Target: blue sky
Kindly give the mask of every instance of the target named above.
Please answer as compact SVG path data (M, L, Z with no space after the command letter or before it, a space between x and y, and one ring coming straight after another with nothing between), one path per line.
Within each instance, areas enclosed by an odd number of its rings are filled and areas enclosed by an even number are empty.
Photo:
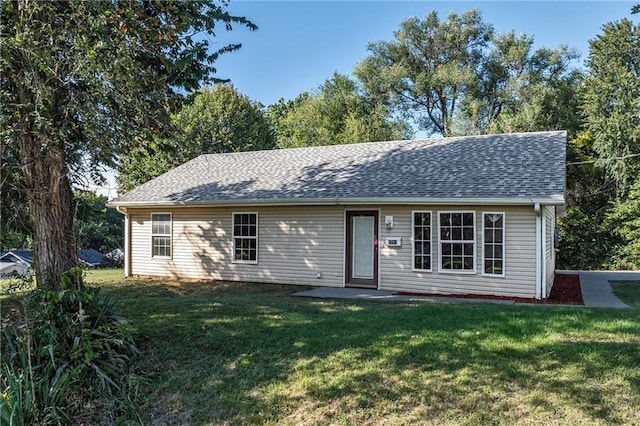
M260 27L255 33L236 26L231 32L222 32L212 40L218 46L231 42L244 44L239 51L222 55L216 63L219 78L228 78L243 93L265 105L276 102L279 98L292 99L302 92L316 88L336 71L350 75L358 60L367 56L366 43L379 40L390 40L402 21L413 16L423 17L434 9L444 21L450 11L461 13L471 8L480 9L485 22L492 24L497 31L523 33L534 37L536 47L555 47L564 44L577 48L582 56L576 65L581 66L588 55L588 40L599 34L603 24L626 17L638 23L639 15L630 15L631 6L639 1L579 1L557 2L535 1L524 2L514 1L457 1L443 2L423 1L401 2L379 1L239 1L231 1L229 11L233 14L247 17Z

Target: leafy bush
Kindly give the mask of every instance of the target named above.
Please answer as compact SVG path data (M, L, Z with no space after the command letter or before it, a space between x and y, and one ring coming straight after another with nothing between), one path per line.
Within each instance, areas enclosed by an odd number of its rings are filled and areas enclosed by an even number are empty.
M95 388L106 395L115 396L127 386L132 357L139 353L133 339L133 332L126 322L115 314L113 301L107 297L103 297L97 288L72 288L73 277L83 272L79 269L65 273L60 291L36 289L26 295L22 300L21 312L14 318L5 320L3 337L6 342L1 351L2 371L0 401L0 419L2 424L64 424L71 415L80 411L84 402L96 396Z
M640 177L638 177L631 187L626 199L621 199L613 202L606 218L605 225L617 238L618 242L614 255L611 260L611 267L618 269L640 269Z
M587 214L578 207L572 207L567 210L566 216L558 218L558 226L560 233L559 246L557 252L557 269L599 269L604 267L610 258L613 250L614 242L610 233L603 229L602 222L604 221L603 212L595 214Z
M31 336L26 336L26 347L21 345L21 337L16 328L4 329L4 336L8 343L9 359L3 359L2 366L2 379L3 392L0 396L0 424L13 425L20 425L36 423L43 424L58 423L69 420L66 410L64 396L71 383L71 371L67 369L68 363L56 366L54 362L34 364L31 354L33 349Z

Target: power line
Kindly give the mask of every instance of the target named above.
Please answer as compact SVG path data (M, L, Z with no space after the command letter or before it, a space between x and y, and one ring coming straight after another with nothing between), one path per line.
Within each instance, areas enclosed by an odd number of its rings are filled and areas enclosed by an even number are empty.
M576 162L571 162L566 164L567 166L576 165L586 164L590 164L602 161L616 161L623 160L629 158L636 157L640 156L640 152L635 154L631 154L620 157L614 157L601 159L584 161Z

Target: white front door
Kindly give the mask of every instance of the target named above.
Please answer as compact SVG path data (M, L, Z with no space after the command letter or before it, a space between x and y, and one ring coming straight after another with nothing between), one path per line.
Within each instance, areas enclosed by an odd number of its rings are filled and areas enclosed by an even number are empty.
M376 288L378 287L378 272L377 274L378 262L377 258L378 220L378 211L347 211L346 218L346 233L347 239L345 249L346 256L345 263L345 284L349 286Z
M352 252L351 256L352 264L352 277L363 279L374 279L374 226L375 218L371 216L352 216Z

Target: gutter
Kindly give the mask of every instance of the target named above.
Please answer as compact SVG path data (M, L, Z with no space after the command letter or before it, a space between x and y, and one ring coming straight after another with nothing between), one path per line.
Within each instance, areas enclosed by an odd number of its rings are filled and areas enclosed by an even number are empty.
M107 203L107 207L114 207L121 213L125 212L127 208L146 208L169 207L181 208L188 207L215 207L248 205L271 206L301 206L308 205L312 206L325 205L391 205L395 204L410 205L440 204L445 205L523 205L528 206L538 204L564 206L565 202L564 197L530 198L507 198L503 197L489 198L414 198L402 197L384 198L366 197L344 198L336 198L280 199L235 199L215 201L169 201L165 200L159 201L112 201Z

